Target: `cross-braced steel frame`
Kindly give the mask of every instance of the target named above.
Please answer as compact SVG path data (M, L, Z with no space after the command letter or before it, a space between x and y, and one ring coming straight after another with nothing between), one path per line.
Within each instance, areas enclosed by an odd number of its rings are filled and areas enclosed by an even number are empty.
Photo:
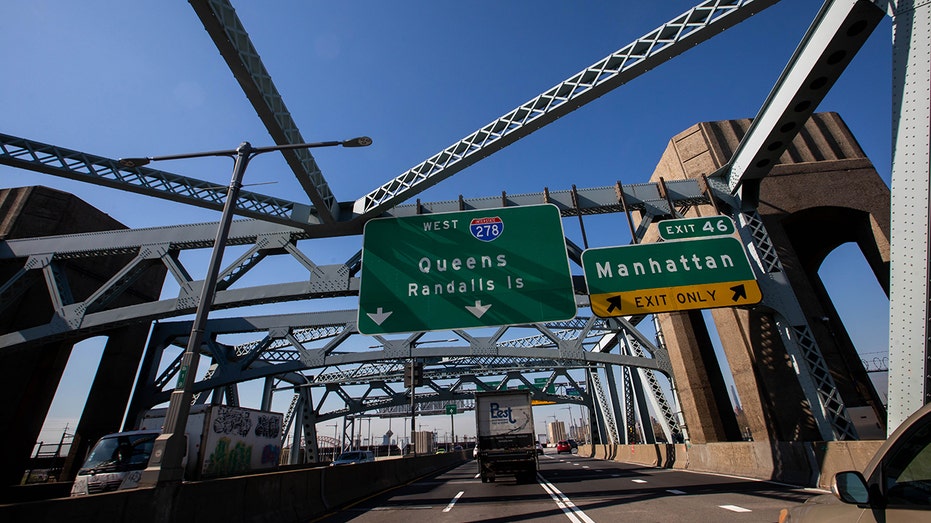
M928 3L854 0L827 0L728 166L702 181L609 186L478 199L402 205L420 192L773 4L774 0L708 0L643 36L356 200L338 204L310 153L285 152L289 165L303 185L310 203L295 202L242 192L235 212L253 219L235 222L228 242L248 250L222 272L215 309L297 300L352 296L358 292L359 255L341 264L319 265L297 247L299 241L360 234L368 218L547 202L556 204L565 217L623 211L635 236L640 237L654 221L679 216L692 205L712 204L736 218L771 307L787 327L780 330L789 349L798 351L801 381L827 439L855 437L804 320L797 317L797 307L753 211L758 184L882 17L878 3L896 20L896 54L904 59L894 78L904 95L896 101L896 115L918 110L919 119L895 119L897 136L906 150L920 152L917 172L896 160L893 177L924 187L918 230L895 229L893 239L927 254L928 109L920 85L928 86L928 29L916 21L928 19ZM669 372L665 353L637 334L636 319L586 320L570 329L545 325L526 326L540 332L527 346L515 347L502 340L506 327L490 337L456 331L461 344L442 348L417 346L423 332L402 340L382 339L379 351L338 351L355 333L353 311L328 311L300 317L278 316L274 323L253 331L254 317L211 321L212 332L267 332L261 340L240 346L225 345L210 336L200 351L213 362L207 376L194 386L201 402L208 392L235 403L235 383L259 377L268 381L267 392L282 382L297 390L324 390L343 398L345 412L328 412L306 392L292 407L304 413L302 424L399 402L406 393L397 387L401 359L413 356L429 362L429 393L455 400L469 384L481 388L483 376L577 368L591 372L592 392L582 398L594 408L606 439L617 442L631 431L616 422L631 423L620 411L612 367L637 368L657 399L650 372ZM56 340L77 340L117 326L162 320L191 313L196 306L200 281L193 279L178 256L184 250L211 247L216 224L204 224L3 242L0 258L22 260L22 270L0 285L0 304L43 285L56 312L44 323L30 329L0 334L0 351L26 350ZM122 168L113 160L7 135L0 135L0 163L63 177L220 210L223 189L209 183L148 168ZM303 141L232 7L224 0L192 0L192 5L277 144ZM62 275L61 264L70 258L101 256L129 252L136 257L92 295L77 301ZM162 323L154 329L144 376L131 408L142 408L162 398L176 370L174 364L158 375L158 359L184 338L183 324ZM177 297L130 307L114 308L113 300L151 266L164 264L180 289ZM928 256L920 256L925 270L919 275L893 273L893 290L906 285L916 290L901 297L893 293L893 318L904 307L923 314L923 320L896 331L928 333ZM289 255L308 271L308 278L296 282L241 288L236 283L270 256ZM897 342L890 346L906 367L928 355L926 334L920 351ZM915 405L893 390L890 399L890 427L894 427ZM567 255L578 264L581 249L567 240ZM364 375L366 391L360 395L347 392ZM665 424L675 426L675 418L662 407ZM584 287L578 282L578 300L585 307ZM624 383L640 381L627 371ZM624 398L625 405L637 405L637 398ZM922 380L923 404L929 387ZM446 377L451 367L460 379ZM605 379L610 397L600 387ZM630 212L640 214L636 226ZM909 373L890 369L902 378Z

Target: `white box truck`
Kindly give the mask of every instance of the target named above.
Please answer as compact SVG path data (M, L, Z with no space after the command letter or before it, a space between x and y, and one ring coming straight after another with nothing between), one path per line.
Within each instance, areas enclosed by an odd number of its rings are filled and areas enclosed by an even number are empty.
M282 414L222 405L196 405L191 408L186 427L187 449L185 463L185 480L204 479L277 469L281 450ZM96 443L76 476L70 495L78 496L131 488L135 488L149 460L155 439L161 434L167 409L151 409L145 414L138 430L110 434L103 437Z
M477 443L478 451L476 455L482 482L494 482L498 474L514 474L518 482L533 482L538 468L538 461L532 411L531 395L529 391L514 390L510 391L476 392L475 401Z

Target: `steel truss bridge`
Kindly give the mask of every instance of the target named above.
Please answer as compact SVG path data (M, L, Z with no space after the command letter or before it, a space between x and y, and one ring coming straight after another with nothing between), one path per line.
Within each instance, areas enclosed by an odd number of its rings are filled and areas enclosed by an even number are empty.
M361 253L338 264L319 264L302 248L316 239L360 235L365 222L371 218L545 203L556 204L565 219L611 213L625 214L633 237L641 239L652 222L679 217L695 206L708 205L735 218L765 294L763 305L777 311L783 320L784 342L800 363L800 382L811 404L820 406L819 428L826 439L856 438L822 359L785 279L778 270L778 257L755 211L759 185L881 19L891 15L896 23L894 92L902 93L895 106L896 146L917 151L928 165L927 52L929 3L854 0L827 0L726 167L700 180L634 184L611 182L607 186L436 202L412 202L419 193L668 60L774 4L776 0L708 0L647 33L353 201L338 201L308 150L281 151L308 199L294 202L245 191L239 195L228 243L246 251L221 271L214 310L302 300L321 300L358 295ZM666 349L637 330L645 317L602 319L582 315L570 321L448 333L444 346L433 343L423 332L396 339L358 335L354 309L323 312L211 319L200 354L211 363L205 377L194 385L195 402L216 401L239 404L237 383L264 379L263 406L268 406L275 390L293 393L285 437L317 441L315 423L408 404L412 392L401 385L405 363L413 357L425 363L426 384L415 392L417 402L465 400L474 390L522 385L532 389L537 399L590 406L602 442L654 441L649 409L659 414L666 441L687 437L676 412L672 374ZM25 292L46 292L56 312L41 326L0 334L0 351L25 351L58 340L79 340L119 326L155 322L130 413L166 401L179 372L180 354L190 332L191 322L165 320L194 313L203 282L192 278L181 260L184 251L212 248L218 223L187 225L2 241L1 259L22 261L21 271L0 285L0 308ZM227 189L213 183L144 167L126 168L113 159L0 133L0 164L221 211ZM893 289L906 285L916 290L892 297L893 330L907 333L890 346L890 428L920 406L905 390L916 387L929 393L928 378L907 378L908 366L926 366L928 287L926 266L913 274L895 272L897 252L927 251L927 191L916 191L926 210L911 223L894 224ZM228 0L191 0L192 6L277 145L304 141ZM60 267L69 259L103 257L116 254L135 256L115 276L82 301L74 297ZM128 307L115 307L114 300L153 266L164 266L179 289L178 296ZM292 257L307 273L298 282L242 286L243 275L263 269L274 257ZM893 176L903 191L926 184L928 172L896 160ZM581 395L554 394L526 378L527 374L548 376L546 384L569 382ZM583 248L567 239L567 256L578 268ZM583 281L576 280L576 300L581 311L589 306ZM905 309L925 316L902 327L895 319ZM898 115L917 110L919 124L901 122ZM232 334L252 339L240 345L219 340ZM326 410L335 395L343 407Z

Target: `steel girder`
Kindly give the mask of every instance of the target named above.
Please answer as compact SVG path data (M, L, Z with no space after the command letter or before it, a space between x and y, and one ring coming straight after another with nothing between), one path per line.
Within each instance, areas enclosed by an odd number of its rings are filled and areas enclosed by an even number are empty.
M227 0L190 0L191 5L271 136L278 145L293 144L305 142L272 80L233 7ZM313 156L307 149L283 150L282 154L313 204L313 211L323 223L333 223L338 213L338 204Z
M323 390L322 395L312 407L318 422L328 421L346 416L356 416L367 413L387 411L385 417L410 416L410 390L378 380L374 380L366 384L364 391L361 395L355 395L339 383L331 383L313 388ZM504 375L504 379L490 384L475 375L463 375L452 383L443 383L425 378L424 386L419 388L415 396L415 402L418 406L417 415L427 415L442 414L442 409L436 409L437 405L453 403L467 405L477 390L494 390L503 383L512 382L519 382L530 391L534 399L555 403L588 406L592 406L590 395L571 396L563 394L551 394L524 379L519 379L524 373L538 372L531 367L524 371L512 371ZM344 407L326 410L325 403L333 396L337 396ZM421 406L431 406L433 407L425 411Z
M755 2L707 2L689 12L681 29L686 38L680 40L666 38L676 32L672 29L677 25L667 25L651 34L655 39L651 41L641 39L630 47L632 53L626 57L631 58L630 69L611 70L607 69L587 69L566 83L560 85L534 100L531 105L524 106L517 111L510 114L523 118L518 120L502 118L473 135L481 140L467 142L463 141L421 165L428 166L428 170L418 175L425 177L408 183L403 175L356 202L354 207L364 209L368 215L374 216L379 213L385 211L395 203L407 198L451 175L462 168L471 164L553 120L555 116L561 115L586 102L599 96L598 89L604 89L609 83L597 75L613 75L634 74L642 64L647 64L651 67L657 62L672 56L683 50L685 46L681 45L683 41L695 45L715 31L704 31L711 24L715 24L715 30L728 27L727 23L718 23L713 16L718 16L722 19L729 19L735 22L743 19L738 16L726 16L720 13L727 13L727 9L734 10L743 9L744 16L751 14L752 9L747 9L746 5L751 4L759 10L773 3L759 0ZM115 325L120 321L127 321L127 314L137 321L143 321L147 318L128 311L121 311L125 314L109 314L114 311L104 311L85 315L81 312L65 310L67 300L67 294L60 294L56 297L55 292L62 293L66 290L62 283L54 277L54 259L43 267L53 301L61 304L59 313L56 317L56 326L51 329L40 328L40 332L34 332L15 333L11 339L6 336L0 338L0 347L11 346L6 342L11 342L16 346L33 342L39 339L49 340L49 337L42 337L50 331L50 336L62 336L93 332L94 328L99 329L106 325ZM857 12L861 9L865 12L870 11L861 4L867 3L862 1L853 3L848 0L829 2L830 8L826 7L823 13L830 12L835 13L824 17L825 21L843 16L836 13L843 13L844 6L850 7L846 14ZM754 167L765 170L765 165L759 162L766 158L757 158L756 154L761 152L745 139L747 153ZM319 237L328 235L351 234L355 229L351 227L333 227L324 229L314 236ZM305 230L313 229L306 220L312 213L308 205L300 213L299 219L291 223L300 227ZM742 190L747 188L746 181L754 180L766 174L762 171L756 174L757 178L749 176L743 181L737 181L731 186L732 177L727 178L727 190L733 190L740 186ZM125 182L117 175L111 179L97 178L93 182L116 187L126 188ZM846 65L847 55L835 59L836 53L826 54L828 65L832 66L840 64ZM0 291L10 292L18 288L19 280L15 278L1 287ZM5 148L0 156L0 161L16 165L21 159L10 160L11 156ZM44 172L48 170L39 167L43 162L39 160L26 161L29 166L23 168L32 168ZM855 32L848 31L847 37L859 38L863 29L872 29L868 24L865 28L859 26ZM761 140L760 147L766 144L769 154L773 154L778 148L768 149L774 145L775 141ZM69 170L67 166L74 163L74 159L70 158L60 160L65 172ZM773 137L762 130L753 130L752 135ZM752 191L748 191L745 203L753 205ZM648 212L642 225L650 223L646 218L652 219L655 215ZM783 86L780 81L780 89L791 94L792 88ZM812 51L801 52L801 46L796 56L816 53ZM800 105L794 105L793 110L797 112L807 110L807 108L799 109ZM454 156L463 154L467 155L466 162ZM196 190L208 190L208 199L211 187L205 186ZM823 47L822 59L831 46ZM196 180L184 180L194 186L198 185ZM696 21L701 30L689 26ZM23 155L23 151L29 151L28 147L23 147L18 155ZM619 58L613 55L601 63L608 64L609 58ZM699 12L693 20L690 13ZM714 15L719 6L724 10ZM156 310L156 314L171 314ZM384 191L376 197L371 196L380 191ZM170 261L162 261L171 268ZM234 306L232 301L227 302L227 306ZM79 323L81 328L76 330L74 326ZM821 37L827 34L827 30L823 30ZM839 70L834 70L831 74L839 74ZM833 82L833 78L827 78L826 82ZM77 310L82 308L84 304L78 304ZM787 69L784 79L790 76ZM92 167L87 172L97 172ZM92 302L90 307L91 311L96 302ZM97 293L98 301L103 294ZM769 102L777 97L771 95ZM836 34L826 36L832 39ZM356 218L350 213L351 220ZM786 107L792 104L782 103ZM458 203L462 209L462 200ZM793 83L786 80L786 85ZM248 305L248 300L241 302ZM461 149L464 145L468 150ZM761 122L760 127L766 127ZM105 167L101 172L107 172ZM833 6L842 6L837 9ZM657 49L656 55L652 52ZM809 88L814 84L808 84ZM107 289L101 289L105 293ZM807 98L808 102L813 99ZM153 316L148 319L156 318Z
M820 349L811 333L811 329L779 259L776 247L771 240L760 216L755 212L737 213L738 232L743 243L748 246L748 254L764 298L758 306L771 312L787 352L798 367L797 372L801 388L811 407L813 418L824 440L846 440L857 439L857 433Z
M0 334L0 348L13 350L58 339L77 338L120 325L163 319L193 313L197 304L202 281L193 279L178 255L185 250L212 247L215 237L216 223L68 235L40 238L0 241L0 259L24 259L24 267L0 287L0 302L27 290L40 279L30 277L30 271L46 271L47 290L55 307L55 314L46 324L15 332ZM256 220L233 221L228 240L229 245L250 245L249 249L220 273L214 309L219 309L306 299L357 295L358 279L352 276L358 271L360 260L358 253L342 264L318 265L296 247L297 241L310 237L304 230ZM597 214L640 210L646 221L679 215L675 207L710 203L712 196L691 179L681 183L618 185L610 187L504 196L501 201L476 198L452 202L424 203L396 208L392 213L399 216L419 212L441 212L451 206L477 208L560 202L562 215ZM103 284L92 296L74 303L67 282L52 276L57 264L68 259L112 255L135 254L134 258L113 279ZM164 264L180 288L178 297L121 308L107 308L111 301L144 273L146 268L159 263ZM298 282L263 285L239 289L233 287L235 282L271 255L289 255L308 271L308 278Z
M350 336L354 334L354 314L342 314L343 323L336 322L337 314L302 314L209 320L201 353L212 361L211 371L192 388L201 398L209 391L226 391L236 383L262 378L278 380L277 390L320 389L316 406L301 405L303 417L311 416L318 421L390 407L401 407L409 403L409 390L402 387L404 363L411 357L424 362L427 388L418 392L416 402L463 400L477 388L491 388L482 378L505 376L497 385L513 380L537 390L536 384L523 377L529 373L549 373L551 384L561 375L577 388L582 389L568 373L567 369L613 368L620 365L661 371L669 377L671 366L666 351L647 344L651 358L609 353L617 344L611 340L620 332L626 337L638 337L627 331L631 326L622 322L582 318L557 324L502 328L495 336L482 338L460 330L453 333L468 346L410 346L410 340L381 340L384 345L360 352L351 347ZM168 348L174 345L180 352L186 345L191 322L163 322L154 327L144 368L157 369ZM140 376L133 403L136 410L165 401L171 393L171 384L180 367L170 362L162 373ZM561 403L595 404L588 390L578 397L565 394L548 394L543 387L536 398ZM237 345L226 345L218 341L222 335L260 333L263 340ZM523 330L528 327L537 329L542 335L503 339L509 329ZM344 407L324 412L322 404L334 395L340 398ZM353 395L347 388L364 387L366 391L361 397ZM398 355L398 344L406 345Z
M227 188L214 183L144 167L122 168L116 160L0 133L0 164L123 190L220 211L223 206ZM380 211L382 217L399 217L420 214L548 203L556 205L564 216L587 215L629 211L658 215L669 212L669 200L685 207L707 202L706 190L693 180L675 180L660 184L646 183L566 190L510 195L502 193L500 198L460 198L456 200L402 205ZM237 226L242 236L250 228L260 232L288 232L295 240L361 234L367 218L351 216L347 203L337 223L322 223L311 214L308 205L246 191L240 191L235 210L236 214L270 223L243 226L246 221L235 221L229 244L235 244ZM194 230L167 235L195 238L211 246L217 225L208 223L127 231L114 231L118 236L94 239L87 246L67 242L67 237L56 237L54 247L45 247L42 253L76 250L81 253L93 252L94 248L112 248L125 242L127 236L143 235L164 237L166 229L190 227ZM207 235L200 229L213 228ZM0 252L1 257L10 253Z
M357 200L353 206L354 214L374 217L544 126L590 102L735 24L774 4L776 0L734 1L709 0L695 7L583 70L478 130Z
M0 133L0 164L145 195L219 211L223 208L227 187L210 182L145 167L128 168L120 166L117 160L14 136ZM236 207L236 214L284 224L294 224L302 216L309 216L309 207L298 203L246 191L240 191Z
M763 306L771 308L788 352L799 365L799 380L803 391L811 405L814 418L824 439L856 439L856 431L798 303L791 286L783 274L777 254L755 209L758 203L760 182L769 173L841 74L883 18L883 11L869 0L827 0L813 22L745 135L727 164L707 179L715 189L739 194L735 208L740 237L749 249L764 296Z
M883 18L883 11L868 0L828 0L816 17L729 162L718 175L723 177L730 191L736 193L739 189L744 207L748 209L756 207L759 197L759 183L778 161L844 70Z
M352 203L337 204L312 156L305 150L283 151L284 156L312 201L312 206L247 192L240 193L235 213L308 229L325 224L328 231L317 236L360 233L363 220L381 215L402 202L525 136L777 2L779 0L708 0L601 60ZM10 136L0 134L0 163L218 210L226 189L215 184L148 168L123 168L114 160ZM226 0L191 0L191 4L277 144L299 143L304 141L232 7Z
M654 372L649 369L637 369L641 382L645 382L649 387L649 393L647 398L651 405L653 410L659 417L658 421L663 430L667 442L685 441L675 413L669 403L664 392L661 387ZM644 347L636 339L625 338L629 353L635 356L643 356ZM651 425L646 431L648 438L653 429ZM647 428L645 423L643 428Z
M219 369L194 387L196 392L223 387L233 383L275 375L294 386L340 383L345 385L364 384L374 381L403 382L403 364L411 357L419 359L427 363L426 376L434 380L452 379L463 374L485 376L530 367L543 371L594 365L626 365L657 370L669 375L671 371L667 352L649 345L650 357L610 354L611 346L600 341L606 333L627 332L628 327L616 322L607 323L590 318L572 331L552 331L549 324L503 327L495 337L482 337L458 330L453 332L461 345L434 346L428 347L404 340L386 340L375 350L360 350L348 340L353 335L360 336L355 329L355 310L324 313L309 313L209 320L201 353L212 359ZM158 354L146 358L160 358L166 349L173 345L181 349L186 345L191 322L161 322L154 327L149 347L158 347ZM218 336L261 332L263 340L234 346L220 343ZM543 337L533 336L524 339L536 340L535 345L529 345L521 338L501 340L510 329L521 331L529 328L541 332ZM158 389L167 386L178 371L177 365L169 365L162 374L148 381ZM317 369L312 377L297 374L306 369Z
M893 137L892 184L896 191L892 200L892 236L890 289L889 402L888 427L889 433L912 413L931 401L931 280L928 262L931 258L931 124L931 24L931 3L925 1L901 0L887 3L895 6L893 12Z

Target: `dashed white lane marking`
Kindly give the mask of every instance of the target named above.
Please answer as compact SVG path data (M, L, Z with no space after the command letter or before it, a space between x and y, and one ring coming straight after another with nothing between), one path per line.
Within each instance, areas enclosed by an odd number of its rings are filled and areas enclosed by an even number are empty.
M644 484L642 483L647 483L647 480L637 479L630 480L635 483L639 483Z
M589 469L590 467L586 465L586 466L581 467L584 469Z
M680 495L686 494L686 492L676 489L669 489L665 491L673 494Z
M538 482L556 503L558 507L562 510L573 523L594 523L594 521L581 510L575 506L573 502L553 485L545 480L542 476L537 474Z
M464 494L464 491L460 491L443 510L443 512L447 512L451 511L453 507L456 503L459 498Z
M734 505L722 505L718 507L723 509L735 512L742 513L753 512L749 509L748 509Z

